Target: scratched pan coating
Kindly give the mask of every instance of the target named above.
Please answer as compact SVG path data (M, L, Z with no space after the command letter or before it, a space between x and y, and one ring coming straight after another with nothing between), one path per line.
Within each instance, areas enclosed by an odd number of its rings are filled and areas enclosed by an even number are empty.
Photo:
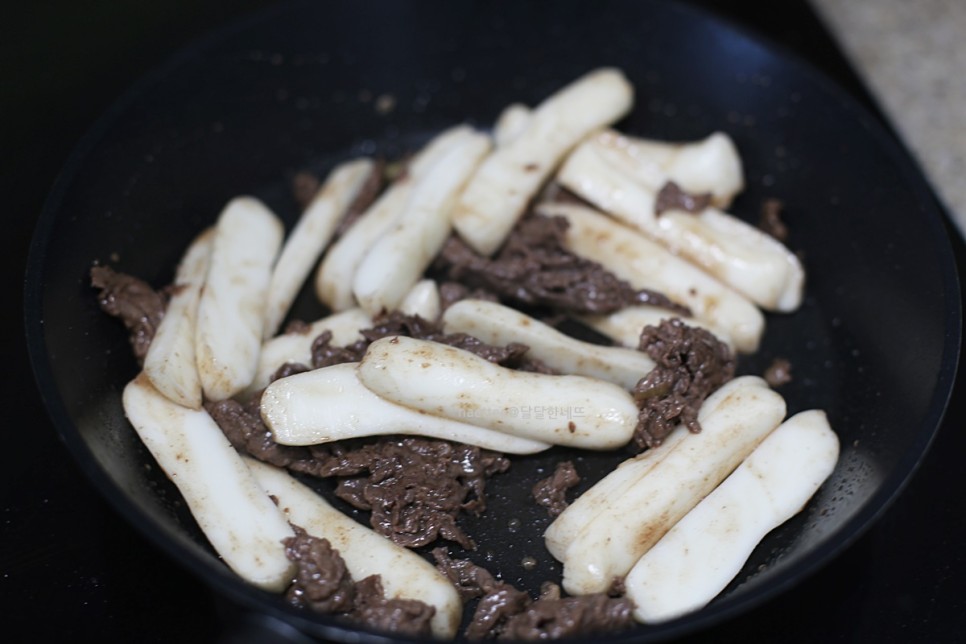
M284 4L221 30L181 52L129 91L80 143L49 197L32 247L26 294L28 340L39 386L61 436L97 489L157 546L228 598L256 612L285 620L307 634L338 642L360 634L326 617L295 610L276 597L244 584L217 560L177 495L123 418L119 393L137 370L120 327L100 313L85 277L92 260L109 262L158 286L168 282L183 249L233 195L249 193L264 199L290 226L297 214L287 183L300 168L324 172L337 161L358 154L401 155L446 126L465 121L487 128L510 101L532 104L589 69L608 64L622 68L637 90L636 108L618 127L636 135L673 140L697 139L721 129L733 136L745 164L747 187L730 211L754 223L764 197L782 198L793 251L801 251L808 277L806 302L795 315L767 316L767 331L759 354L740 360L740 372L759 374L777 356L793 364L794 380L780 389L792 412L825 408L844 448L838 467L805 511L767 537L726 592L700 612L660 626L640 626L609 641L649 641L709 629L727 617L746 612L828 563L881 513L911 475L939 425L953 382L960 339L960 304L952 255L933 199L916 168L873 118L822 76L784 51L693 9L655 2L526 4L389 2L363 5ZM559 579L560 569L543 547L540 535L550 519L530 500L529 489L562 458L574 458L585 489L625 456L556 451L535 457L514 459L510 472L491 480L488 514L462 523L481 546L471 556L508 581L536 592L542 580ZM305 292L295 314L310 319L322 311Z

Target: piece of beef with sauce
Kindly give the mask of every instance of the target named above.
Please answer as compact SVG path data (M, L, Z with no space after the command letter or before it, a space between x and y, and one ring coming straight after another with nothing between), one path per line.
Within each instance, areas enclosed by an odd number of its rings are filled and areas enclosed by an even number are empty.
M686 191L673 181L667 181L657 194L654 207L655 215L659 216L669 210L681 211L693 214L698 214L710 206L712 199L712 193L690 193Z
M380 575L372 575L357 582L355 605L350 617L372 629L397 635L428 639L431 635L431 623L436 611L435 607L418 600L401 598L386 598Z
M562 597L559 586L551 583L544 584L540 597L534 600L526 593L503 581L496 579L490 572L468 560L451 559L445 548L436 548L432 552L439 570L454 584L464 600L480 598L470 622L464 632L466 639L471 641L495 638L501 640L533 641L615 633L625 630L634 624L632 601L623 597L618 585L611 592L572 597Z
M98 301L101 309L108 314L121 320L128 331L130 341L134 355L139 364L143 363L151 342L163 317L169 299L164 292L156 290L143 280L115 270L107 266L98 265L91 268L90 273L91 285L99 290Z
M568 222L564 217L549 217L530 212L517 223L503 245L492 258L479 255L455 234L448 239L433 265L433 269L447 280L461 283L468 287L496 294L499 298L519 305L545 307L569 314L608 314L638 303L662 307L687 316L690 312L660 293L635 288L608 271L600 264L577 255L566 248L564 241Z
M354 507L371 512L370 527L402 546L413 548L428 544L439 538L451 540L470 550L476 543L456 524L460 512L478 514L486 508L485 491L486 479L509 468L509 461L502 455L472 446L435 439L415 437L383 437L365 440L359 439L302 447L277 445L258 412L257 394L246 406L232 399L206 404L206 408L236 449L257 459L299 473L321 478L337 477L336 495Z
M467 549L475 548L475 541L456 524L461 511L479 515L486 508L485 487L488 478L509 468L509 461L502 455L473 446L417 437L394 438L390 437L347 451L335 473L342 477L335 494L355 507L371 511L371 526L399 545L412 548L427 545L440 538L455 542Z
M532 489L532 494L537 504L545 507L551 517L555 517L562 513L568 505L566 497L567 491L580 483L581 479L572 462L568 460L560 462L556 465L554 472L551 476L540 480Z
M625 597L616 597L606 593L596 593L582 596L562 597L558 585L546 584L540 598L527 606L525 610L511 616L502 627L498 639L513 641L532 641L555 640L567 637L596 636L624 631L635 625L632 601Z
M773 388L777 388L787 384L793 380L792 371L792 366L789 360L781 357L776 357L764 371L763 377L769 386Z
M783 243L788 241L789 235L789 230L783 218L784 208L784 203L780 199L772 198L767 198L762 202L759 217L758 228L775 239Z
M661 321L659 325L645 327L642 332L639 348L650 356L656 364L655 368L639 381L632 393L640 409L638 423L633 436L633 444L640 450L660 445L668 434L680 423L693 432L699 432L698 412L704 400L719 387L735 376L735 359L729 348L711 333L704 329L687 325L679 317Z
M418 600L386 597L379 575L373 575L355 582L342 558L327 539L310 535L298 526L294 526L296 535L284 540L286 556L296 564L295 578L286 592L286 597L291 603L320 613L343 616L351 621L372 629L412 637L427 637L431 635L431 621L436 608Z

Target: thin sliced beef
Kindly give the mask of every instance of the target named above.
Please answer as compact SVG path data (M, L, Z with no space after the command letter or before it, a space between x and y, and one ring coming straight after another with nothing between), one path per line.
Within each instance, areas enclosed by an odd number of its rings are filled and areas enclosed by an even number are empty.
M789 360L777 356L766 369L762 376L771 388L776 388L787 384L793 380L792 373L792 366Z
M431 634L431 621L435 614L435 607L418 600L398 598L386 599L380 575L371 575L358 582L356 586L355 606L351 617L369 628L397 635L428 638Z
M554 640L563 638L617 633L634 626L633 604L629 598L611 596L606 593L597 593L583 596L561 597L559 587L554 584L549 584L544 587L541 597L529 605L525 610L510 617L503 626L499 640L523 641Z
M760 213L758 226L762 231L781 242L787 242L789 235L789 230L783 219L784 204L781 200L774 198L767 198L762 203Z
M236 450L272 465L298 470L297 463L313 461L313 452L311 448L281 445L275 442L271 432L264 423L258 411L257 401L260 396L256 395L246 406L232 398L215 402L208 401L203 405Z
M286 592L286 598L293 604L326 614L348 613L353 609L356 592L354 583L342 558L327 539L322 539L311 536L302 529L296 529L296 536L284 539L285 550L287 558L296 563L296 574L292 584Z
M286 362L270 375L269 380L270 382L293 375L306 372L310 370L310 368L300 363Z
M662 321L658 326L647 326L642 332L639 349L647 353L656 362L656 367L637 383L632 393L640 409L638 423L632 440L639 449L660 445L677 424L682 423L692 432L699 432L698 412L705 398L735 375L735 361L730 349L707 330L689 326L677 318Z
M286 556L297 565L295 579L286 592L286 598L293 604L326 614L343 615L352 621L376 630L417 637L431 635L431 621L436 608L414 599L386 598L380 576L373 575L356 582L352 577L343 559L327 539L312 536L296 526L296 536L285 539Z
M138 364L142 363L167 306L167 299L162 292L157 291L144 281L106 266L93 266L90 271L91 283L94 288L101 289L98 298L101 309L110 315L120 319L129 332L131 345Z
M474 542L456 523L460 511L478 514L485 509L486 478L509 469L509 461L501 455L472 446L432 439L414 437L398 438L389 437L366 441L352 440L303 447L278 445L258 413L257 394L246 406L232 399L206 404L206 408L237 450L274 465L316 477L340 477L335 494L357 508L371 511L370 525L377 531L404 547L419 547L441 538L456 542L466 548L474 548Z
M485 484L488 477L507 470L510 463L505 457L473 446L415 437L388 438L344 452L339 459L332 458L331 471L336 475L348 477L341 480L336 490L338 496L357 508L372 511L371 526L400 545L413 548L431 543L438 538L449 539L468 549L475 548L475 543L455 522L461 510L479 515L485 508Z
M682 211L694 214L700 213L710 205L712 197L711 193L692 194L685 191L676 183L672 181L667 181L657 194L655 202L655 214L660 215L664 212L670 210Z
M500 587L503 583L496 580L489 571L467 559L451 559L445 547L436 547L432 552L438 569L456 588L464 602L484 595Z
M551 476L541 480L533 487L532 494L537 504L546 507L550 516L555 517L564 511L568 505L566 494L568 490L579 484L581 479L571 461L564 461L557 464L554 472Z
M443 548L435 548L432 553L439 569L457 588L464 600L480 597L472 618L465 631L465 637L469 640L497 639L534 641L586 635L618 632L633 626L632 603L628 599L618 596L623 590L617 585L611 593L601 593L576 597L561 597L560 587L551 583L545 583L540 597L535 601L526 593L505 582L498 580L486 569L467 560L453 560Z
M561 312L579 314L590 313L607 314L634 304L649 304L671 309L684 314L686 310L672 302L662 294L634 288L605 269L599 264L574 254L563 244L568 223L565 218L530 214L519 221L502 247L493 258L479 255L454 234L447 240L434 266L449 280L459 282L470 288L492 292L500 298L523 305L549 307Z

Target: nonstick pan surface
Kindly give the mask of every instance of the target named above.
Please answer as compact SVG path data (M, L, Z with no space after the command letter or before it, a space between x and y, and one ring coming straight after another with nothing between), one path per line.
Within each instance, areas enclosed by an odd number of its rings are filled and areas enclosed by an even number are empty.
M760 353L741 359L740 371L760 374L776 356L791 360L795 379L780 389L792 412L825 408L843 444L839 466L804 512L767 537L723 596L695 615L610 638L613 642L663 639L705 628L763 602L828 562L877 517L911 475L939 425L955 375L961 330L959 293L952 255L932 196L914 165L871 116L815 71L781 50L698 11L665 2L511 3L283 4L221 31L176 56L127 93L83 140L61 175L41 216L30 258L26 305L28 340L41 392L62 437L86 473L112 503L160 547L222 593L260 613L279 617L310 635L345 641L357 634L324 617L297 611L277 598L245 585L219 562L177 496L123 417L119 393L137 370L121 328L100 312L86 276L92 261L106 262L160 286L169 282L182 249L231 197L249 192L263 199L291 225L298 213L287 183L301 169L327 170L334 162L356 154L401 155L447 125L465 121L487 128L509 102L535 103L584 71L606 64L622 68L637 88L636 110L617 127L636 135L673 140L698 139L716 129L730 133L742 154L748 187L730 210L753 222L764 197L780 197L791 232L789 246L802 253L808 276L806 304L795 315L771 316ZM625 455L586 455L558 450L543 456L513 459L512 471L491 480L487 515L463 523L481 546L471 556L508 581L534 591L561 572L539 538L549 519L529 498L529 489L561 459L574 458L585 489ZM307 295L294 315L315 318L322 311Z

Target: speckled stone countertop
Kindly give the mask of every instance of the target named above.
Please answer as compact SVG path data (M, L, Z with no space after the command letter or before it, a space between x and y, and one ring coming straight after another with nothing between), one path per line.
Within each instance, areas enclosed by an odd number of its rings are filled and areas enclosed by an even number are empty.
M816 11L836 38L919 163L962 233L966 236L966 0L811 0Z

